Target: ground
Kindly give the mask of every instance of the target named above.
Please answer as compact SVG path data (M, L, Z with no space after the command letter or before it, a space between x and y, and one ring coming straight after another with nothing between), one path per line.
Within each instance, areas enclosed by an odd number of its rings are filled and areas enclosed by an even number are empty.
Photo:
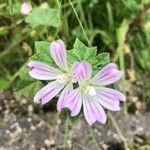
M17 98L13 97L11 91L7 91L3 92L0 92L0 150L28 150L26 149L45 150L49 149L52 150L66 149L77 150L94 150L98 149L111 150L117 150L130 149L134 150L138 149L143 150L150 150L150 130L149 126L150 122L150 112L146 111L136 114L129 114L125 118L123 112L113 113L108 113L108 121L106 125L102 125L97 123L92 126L93 127L88 126L83 117L80 118L78 122L77 120L74 125L67 126L65 121L56 111L49 107L49 105L42 107L38 105L35 105L28 101L24 98L18 97Z

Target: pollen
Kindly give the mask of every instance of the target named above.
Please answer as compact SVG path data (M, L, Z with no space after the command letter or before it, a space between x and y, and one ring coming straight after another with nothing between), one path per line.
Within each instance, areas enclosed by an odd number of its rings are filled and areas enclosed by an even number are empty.
M57 76L56 82L57 81L59 83L65 83L67 80L68 79L66 75L64 74Z
M86 90L84 91L87 93L92 96L95 96L96 94L95 88L92 86L87 86Z

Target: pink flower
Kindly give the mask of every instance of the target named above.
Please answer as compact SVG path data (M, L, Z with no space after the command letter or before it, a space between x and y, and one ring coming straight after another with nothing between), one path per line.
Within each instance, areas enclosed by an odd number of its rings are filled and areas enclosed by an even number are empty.
M29 2L25 2L21 4L21 13L25 15L29 14L31 12L32 8L31 4Z
M37 61L30 61L27 66L31 68L31 70L29 73L30 76L36 79L41 80L54 80L45 86L39 91L38 91L34 97L34 101L36 102L40 102L43 104L47 103L48 102L62 90L57 105L58 110L62 110L61 109L64 105L64 101L66 97L66 96L73 88L73 83L72 85L73 79L71 75L72 73L72 68L70 69L68 68L66 54L66 50L64 42L60 40L56 41L55 41L50 44L50 52L53 59L58 67L59 68L55 68L44 63Z
M104 110L102 106L110 110L114 111L118 111L120 110L119 103L121 101L125 101L125 96L120 92L116 90L106 87L104 86L114 83L120 79L122 75L122 72L117 69L115 64L111 63L107 65L101 70L92 78L92 70L91 66L88 62L84 61L80 62L75 62L74 65L74 75L79 84L78 88L70 92L67 97L67 100L64 106L70 109L71 111L71 116L77 116L80 111L83 104L83 112L86 120L91 126L94 122L98 121L104 124L105 124L107 118Z

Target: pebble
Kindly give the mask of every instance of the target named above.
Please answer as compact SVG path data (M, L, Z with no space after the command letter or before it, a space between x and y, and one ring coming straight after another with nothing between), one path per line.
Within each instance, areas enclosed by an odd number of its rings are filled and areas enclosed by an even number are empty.
M35 131L36 129L37 128L32 125L30 128L31 131Z
M27 117L27 122L31 123L32 121L33 120L29 117L28 119Z

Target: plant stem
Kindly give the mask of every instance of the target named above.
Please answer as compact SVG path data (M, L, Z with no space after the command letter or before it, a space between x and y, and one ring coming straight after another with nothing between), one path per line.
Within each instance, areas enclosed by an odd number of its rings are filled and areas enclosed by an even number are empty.
M65 124L64 133L63 147L65 149L67 149L67 142L69 129L69 117L67 116Z
M72 0L68 0L73 10L78 21L83 33L86 40L89 46L92 46L91 43L88 38L86 34L83 26L80 20L76 10L75 7L74 7L72 2L70 1Z

